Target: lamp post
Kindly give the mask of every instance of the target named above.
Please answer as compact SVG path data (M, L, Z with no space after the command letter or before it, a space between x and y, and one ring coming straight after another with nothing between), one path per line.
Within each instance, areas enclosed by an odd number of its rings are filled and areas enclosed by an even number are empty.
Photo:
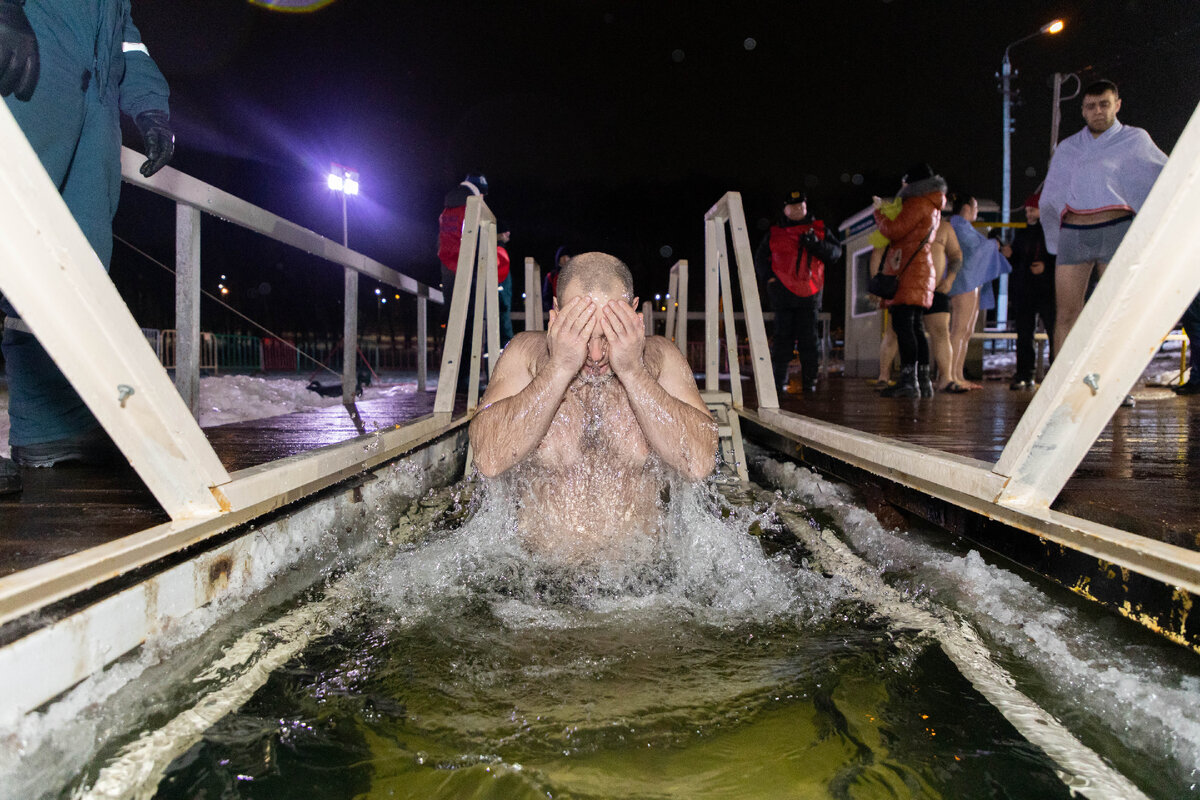
M354 402L356 383L356 366L358 331L358 272L346 266L345 271L344 302L343 360L342 390L343 403L349 405ZM358 195L360 187L358 172L337 163L332 163L327 181L329 188L341 195L341 201L343 228L343 245L348 248L347 196Z
M340 194L341 198L343 229L343 245L348 247L347 196L354 196L359 194L360 185L359 181L360 177L358 172L352 169L336 163L332 163L328 177L328 185L331 190Z
M1001 82L1002 104L1003 153L1002 176L1001 222L1006 225L1010 222L1011 196L1011 164L1012 100L1011 79L1013 72L1009 54L1013 47L1043 34L1056 34L1062 31L1065 25L1063 20L1056 19L1044 25L1035 32L1012 42L1007 45L1004 52L1000 74ZM1000 290L997 302L997 323L1007 322L1007 274L1000 277ZM1006 227L1002 234L1002 241L1009 241L1009 233Z

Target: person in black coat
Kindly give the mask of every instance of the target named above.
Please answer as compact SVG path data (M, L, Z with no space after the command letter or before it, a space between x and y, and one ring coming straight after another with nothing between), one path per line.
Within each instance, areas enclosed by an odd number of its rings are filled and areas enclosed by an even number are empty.
M1027 227L1016 230L1012 244L1010 287L1010 315L1016 326L1016 370L1010 386L1012 390L1032 389L1036 387L1035 332L1039 315L1049 336L1054 337L1056 303L1055 286L1055 256L1047 251L1043 230L1039 220L1039 194L1034 194L1025 201ZM1051 340L1051 353L1055 349Z

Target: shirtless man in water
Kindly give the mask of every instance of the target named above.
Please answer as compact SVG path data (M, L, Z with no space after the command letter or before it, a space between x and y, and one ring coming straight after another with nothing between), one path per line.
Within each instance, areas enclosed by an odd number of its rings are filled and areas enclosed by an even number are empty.
M518 505L518 523L527 547L562 561L575 562L648 552L662 523L661 494L668 469L691 481L701 480L713 470L718 431L696 387L691 368L676 348L665 337L646 338L628 268L614 256L589 252L573 258L561 272L547 331L519 333L503 352L469 431L477 469L487 477L508 477Z

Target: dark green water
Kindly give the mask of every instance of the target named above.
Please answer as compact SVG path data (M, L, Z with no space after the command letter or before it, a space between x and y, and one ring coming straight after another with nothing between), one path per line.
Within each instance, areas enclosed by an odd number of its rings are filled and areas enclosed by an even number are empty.
M795 566L804 554L792 551L765 556L759 540L746 532L757 517L746 509L722 521L699 499L676 512L679 525L657 562L614 576L562 576L526 563L486 508L459 531L416 544L370 575L352 621L281 669L235 714L225 717L169 769L157 798L738 798L1067 797L1052 765L962 678L938 647L912 632L889 629L844 592L838 581Z

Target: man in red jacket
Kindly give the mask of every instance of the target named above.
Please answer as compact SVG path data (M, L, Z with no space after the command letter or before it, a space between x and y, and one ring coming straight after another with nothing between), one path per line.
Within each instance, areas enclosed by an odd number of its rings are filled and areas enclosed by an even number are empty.
M766 291L774 316L773 337L771 352L775 385L786 392L788 365L795 349L800 355L802 385L805 392L815 391L819 366L817 326L826 267L841 257L842 249L835 233L809 214L805 192L793 191L785 196L780 218L760 243L755 255L756 273L766 284Z

